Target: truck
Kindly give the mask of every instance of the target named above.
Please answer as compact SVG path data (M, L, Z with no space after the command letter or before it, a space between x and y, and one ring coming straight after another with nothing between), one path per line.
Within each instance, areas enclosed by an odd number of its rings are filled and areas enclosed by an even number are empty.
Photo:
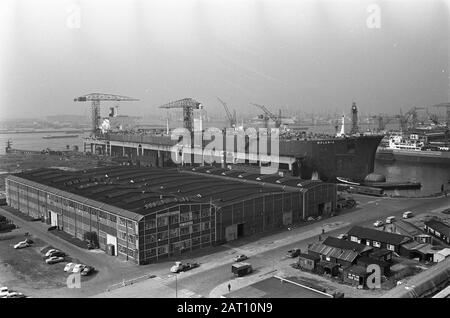
M232 265L231 270L231 272L239 277L252 273L253 269L251 265L252 264L240 262L242 263L237 263Z
M187 263L183 264L182 262L178 261L176 261L174 266L171 267L170 271L173 273L177 273L187 271L196 268L200 266L201 265L195 262L193 263Z

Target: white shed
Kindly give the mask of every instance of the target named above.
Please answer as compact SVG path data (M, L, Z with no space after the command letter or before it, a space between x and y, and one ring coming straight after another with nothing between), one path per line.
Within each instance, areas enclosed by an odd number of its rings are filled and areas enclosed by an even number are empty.
M442 261L448 257L450 256L450 248L445 248L439 251L434 254L434 259L432 260L437 263Z

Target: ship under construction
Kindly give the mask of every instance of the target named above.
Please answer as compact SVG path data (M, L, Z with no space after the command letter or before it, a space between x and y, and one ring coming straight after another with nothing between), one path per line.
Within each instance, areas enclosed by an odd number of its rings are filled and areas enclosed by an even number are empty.
M376 150L383 137L382 135L367 135L358 133L356 104L352 104L352 131L347 135L344 130L344 117L342 117L342 131L335 135L312 135L302 131L283 131L277 135L277 144L274 146L270 129L263 133L257 132L255 136L244 134L237 129L224 131L222 146L211 151L210 160L205 162L204 157L210 141L206 140L206 131L202 127L201 120L194 121L194 110L202 109L202 104L191 98L186 98L160 106L160 108L183 108L183 128L190 133L192 138L183 138L166 129L155 129L140 131L101 129L99 114L99 100L127 100L119 96L115 99L106 94L91 94L80 97L75 101L93 101L93 130L91 136L84 139L84 151L124 158L144 166L171 167L177 164L184 165L210 165L224 168L237 165L241 168L256 169L276 163L277 171L281 174L294 176L303 179L320 179L324 181L334 181L339 177L360 181L374 171L374 163ZM239 148L239 140L245 144Z

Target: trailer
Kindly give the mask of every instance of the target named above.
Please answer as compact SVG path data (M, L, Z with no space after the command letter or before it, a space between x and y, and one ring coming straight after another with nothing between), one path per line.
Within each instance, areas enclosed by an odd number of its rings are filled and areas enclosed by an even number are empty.
M231 268L231 272L239 277L252 273L253 270L251 264L247 263L235 263L237 264L233 264Z

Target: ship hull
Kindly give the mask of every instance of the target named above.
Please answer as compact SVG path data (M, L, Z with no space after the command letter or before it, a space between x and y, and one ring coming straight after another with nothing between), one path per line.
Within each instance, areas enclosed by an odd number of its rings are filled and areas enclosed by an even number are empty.
M301 139L280 139L279 144L279 157L287 160L290 164L280 164L280 170L290 170L294 176L298 176L303 179L319 178L324 181L335 181L338 176L361 182L366 176L374 171L375 152L383 136L373 135L371 136L354 136L341 138ZM153 166L173 166L171 151L176 142L168 136L160 135L143 135L109 134L93 140L85 140L85 149L90 147L93 152L97 146L113 156L120 156L138 160L144 165ZM233 163L225 158L224 162L217 158L216 165L227 165Z
M392 158L392 161L401 161L419 163L444 164L450 165L450 151L412 151L396 149L381 149L381 148L377 150L376 157L377 160L386 160L387 157Z

